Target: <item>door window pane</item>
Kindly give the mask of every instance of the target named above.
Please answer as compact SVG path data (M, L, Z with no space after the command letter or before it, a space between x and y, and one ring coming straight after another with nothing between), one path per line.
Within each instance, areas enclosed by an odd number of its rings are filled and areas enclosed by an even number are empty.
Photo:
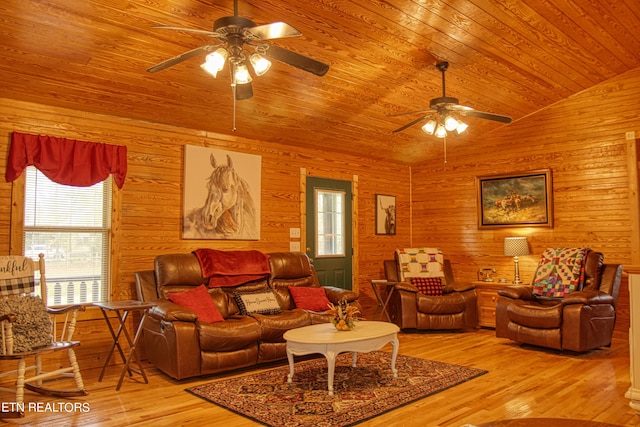
M316 248L317 252L315 256L345 256L345 243L344 239L345 227L344 221L345 217L344 213L345 209L345 193L341 191L321 190L316 190L316 223L317 227L316 234Z

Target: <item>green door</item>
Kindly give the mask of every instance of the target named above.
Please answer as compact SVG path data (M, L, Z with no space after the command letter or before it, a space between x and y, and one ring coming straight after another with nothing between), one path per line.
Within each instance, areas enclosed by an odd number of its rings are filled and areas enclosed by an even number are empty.
M335 180L308 176L306 180L306 231L307 253L312 260L322 286L334 286L345 289L352 290L352 183L348 181Z

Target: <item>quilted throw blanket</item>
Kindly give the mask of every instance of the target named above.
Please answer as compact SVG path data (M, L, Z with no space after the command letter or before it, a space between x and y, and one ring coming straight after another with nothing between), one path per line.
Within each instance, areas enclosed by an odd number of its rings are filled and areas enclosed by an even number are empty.
M194 252L200 264L202 272L202 276L209 279L209 287L217 287L234 286L263 278L270 274L269 259L268 255L256 250L236 251L224 251L204 248L195 250Z
M404 249L396 249L396 258L398 263L402 281L410 281L411 278L440 278L444 285L444 259L442 251L437 248L406 248Z
M581 290L584 283L584 270L586 257L590 250L589 248L548 248L543 253L535 274L533 286L533 291L534 295L541 297L561 298L576 290Z

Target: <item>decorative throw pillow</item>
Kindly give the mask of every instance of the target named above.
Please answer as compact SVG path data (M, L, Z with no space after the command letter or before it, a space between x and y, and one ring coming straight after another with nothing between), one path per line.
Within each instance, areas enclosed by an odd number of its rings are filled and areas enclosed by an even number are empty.
M11 325L14 337L13 352L15 353L28 351L51 344L53 338L51 334L52 327L51 320L46 311L45 305L41 297L31 296L0 299L0 316L11 313L16 315L17 321Z
M321 287L307 287L289 286L288 288L297 308L317 312L322 312L328 310L330 302L326 295L325 289Z
M224 321L224 320L216 305L203 284L193 289L182 292L168 293L168 299L181 306L189 309L195 312L199 321L210 323Z
M270 291L263 291L247 293L242 293L234 292L234 298L242 315L261 314L276 314L281 312L281 309L273 291L269 290Z
M425 277L411 277L411 283L417 288L419 292L425 295L432 296L443 296L443 287L441 278L433 277L429 278Z

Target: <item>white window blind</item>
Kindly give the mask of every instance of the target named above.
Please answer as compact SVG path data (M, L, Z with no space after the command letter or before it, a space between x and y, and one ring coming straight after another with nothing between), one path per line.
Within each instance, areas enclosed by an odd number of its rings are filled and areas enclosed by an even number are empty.
M76 187L54 183L34 167L27 167L26 174L24 220L24 251L26 256L37 259L39 253L43 253L45 257L48 305L54 305L72 303L88 303L108 300L109 278L109 258L111 198L111 178L90 187Z

